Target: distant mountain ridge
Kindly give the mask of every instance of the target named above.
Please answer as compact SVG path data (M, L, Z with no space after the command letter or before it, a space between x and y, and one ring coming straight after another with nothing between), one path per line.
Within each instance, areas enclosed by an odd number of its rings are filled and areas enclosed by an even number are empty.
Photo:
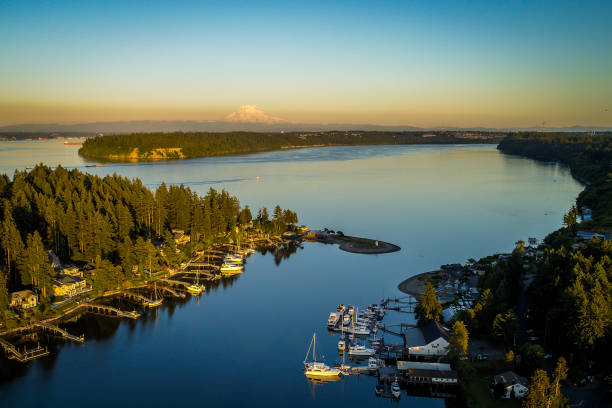
M556 128L539 126L519 128L455 127L450 126L425 128L406 125L384 125L340 123L323 124L278 122L269 123L265 122L211 121L206 122L194 121L165 121L141 120L139 121L125 121L95 122L71 124L23 124L0 126L0 132L56 132L60 133L71 132L81 132L89 134L103 133L110 134L150 132L226 132L239 131L266 132L327 131L335 130L342 131L354 130L369 131L491 131L509 132L516 131L563 132L612 132L612 126L596 126L592 127L580 125Z

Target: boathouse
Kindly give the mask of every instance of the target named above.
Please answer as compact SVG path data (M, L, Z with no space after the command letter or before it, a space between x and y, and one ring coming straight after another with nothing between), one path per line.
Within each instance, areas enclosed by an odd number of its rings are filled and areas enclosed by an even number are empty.
M38 304L38 296L31 290L23 290L11 293L10 302L9 306L16 309L28 309L36 307Z
M408 347L408 354L412 356L427 358L442 356L446 355L447 351L449 334L447 330L443 328L439 322L431 320L427 324L420 328L426 343L421 346Z
M406 361L397 361L397 368L398 372L402 377L407 385L411 385L428 384L453 386L457 384L458 378L457 372L451 369L450 364L438 363L430 363Z

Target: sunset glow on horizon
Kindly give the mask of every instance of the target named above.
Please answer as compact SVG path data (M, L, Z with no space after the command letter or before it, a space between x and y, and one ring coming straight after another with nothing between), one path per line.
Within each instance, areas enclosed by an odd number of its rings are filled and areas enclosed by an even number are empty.
M297 123L365 123L386 125L519 127L532 126L612 126L612 27L612 4L603 2L442 2L350 2L294 4L265 2L246 4L223 2L140 3L124 2L39 4L25 1L0 4L0 125L27 123L69 123L135 120L223 120L243 105L255 105L271 117Z

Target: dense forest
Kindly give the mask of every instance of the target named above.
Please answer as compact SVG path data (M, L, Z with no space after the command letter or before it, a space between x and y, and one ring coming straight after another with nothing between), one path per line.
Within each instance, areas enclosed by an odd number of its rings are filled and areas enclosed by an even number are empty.
M577 199L578 207L587 206L593 211L593 221L584 225L585 227L602 228L608 229L612 228L612 177L612 134L579 135L575 134L553 133L519 133L507 137L498 144L498 149L504 153L513 154L544 161L557 161L569 166L573 175L581 181L589 184Z
M274 133L240 132L216 133L143 133L124 135L101 136L87 140L78 153L86 158L104 161L137 161L168 159L175 159L250 153L308 146L369 145L439 144L468 143L497 143L503 135L498 133L478 132L362 132L349 132Z
M92 285L98 291L116 288L145 269L155 270L163 265L175 265L182 253L176 251L172 230L177 229L191 235L191 243L184 248L185 257L211 243L238 239L246 228L255 228L267 233L279 234L298 222L295 212L276 207L271 214L263 207L254 218L248 206L241 207L237 198L224 191L219 192L211 188L203 198L186 187L161 184L153 193L137 179L130 179L116 175L101 177L59 167L53 170L43 165L38 165L30 171L15 172L12 179L4 175L0 176L0 269L0 320L8 304L8 289L34 288L43 303L50 301L52 280L57 272L51 267L48 251L52 251L62 262L95 268Z

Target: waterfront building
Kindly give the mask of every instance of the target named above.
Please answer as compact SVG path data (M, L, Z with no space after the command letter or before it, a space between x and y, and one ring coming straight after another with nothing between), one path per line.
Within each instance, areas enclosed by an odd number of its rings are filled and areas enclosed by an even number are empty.
M421 346L408 347L408 354L419 357L435 357L447 355L447 349L449 345L448 338L449 340L449 333L439 322L431 320L427 324L420 328L426 343Z
M518 375L512 371L508 371L501 374L494 376L494 385L502 384L504 388L504 392L501 396L501 398L521 398L526 396L529 390L528 386L529 384L527 379Z
M10 298L10 307L17 309L28 309L36 307L38 304L38 296L31 290L21 290L23 291L12 292Z
M53 282L53 292L54 296L66 296L71 297L87 291L86 281L84 278L77 276L63 275L59 275Z

